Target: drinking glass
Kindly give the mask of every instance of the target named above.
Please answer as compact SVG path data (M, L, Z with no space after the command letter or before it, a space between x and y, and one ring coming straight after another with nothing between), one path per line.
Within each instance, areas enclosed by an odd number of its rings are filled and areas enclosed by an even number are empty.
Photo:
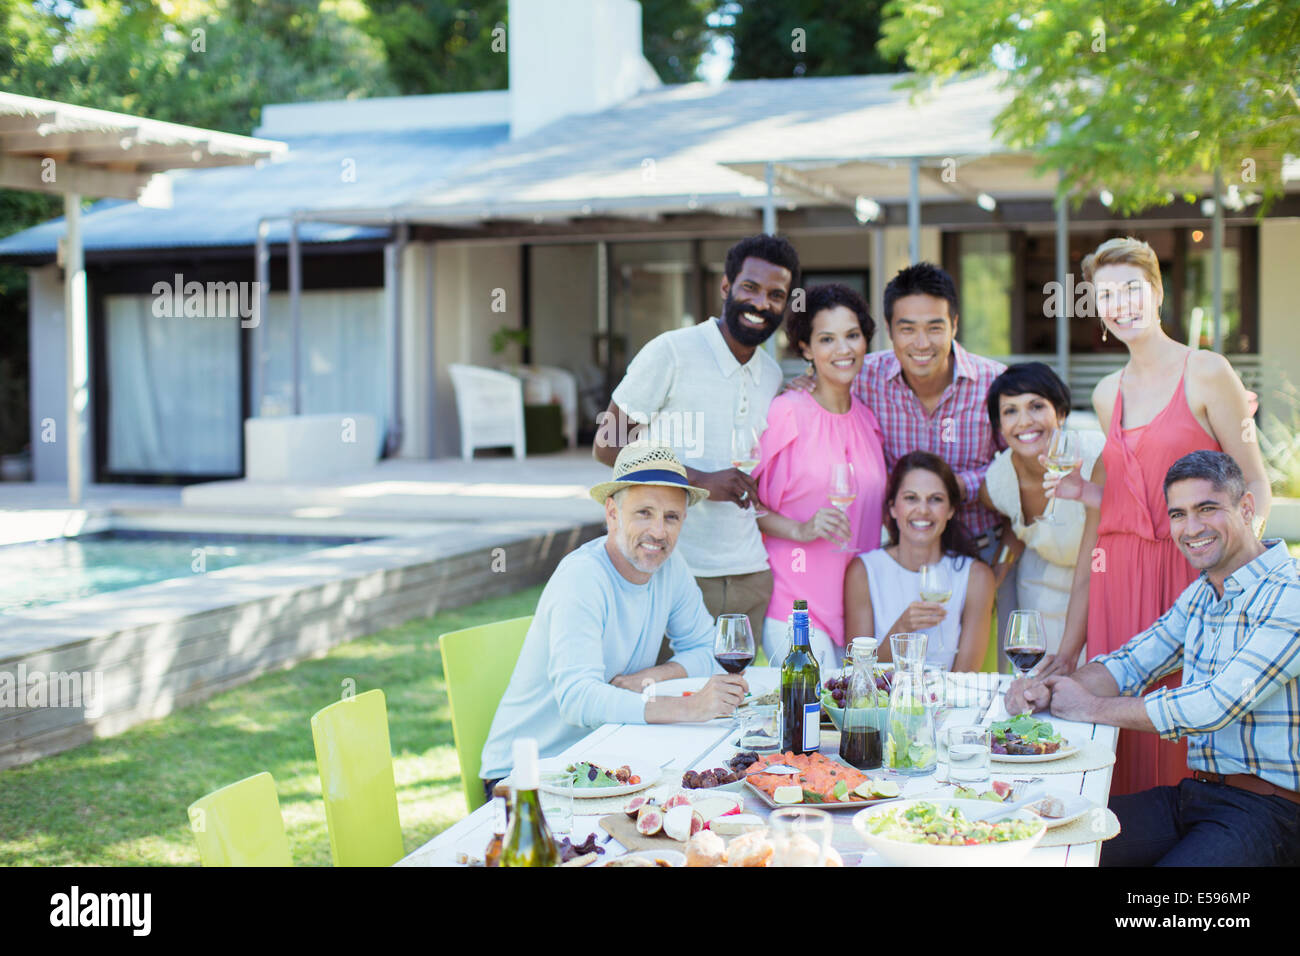
M948 667L941 665L926 665L923 679L927 704L937 710L946 706L947 698L946 692L948 676Z
M1009 617L1005 651L1006 655L1022 677L1027 677L1042 659L1046 652L1044 623L1040 612L1036 610L1014 610Z
M543 816L548 826L556 836L572 834L574 810L574 780L571 771L541 771L539 778L540 785L539 794Z
M830 846L833 824L831 815L825 811L812 808L783 808L775 811L768 817L769 836L774 848L772 865L780 867L818 867L824 865L827 851Z
M847 516L848 509L857 498L857 486L854 468L851 462L832 464L828 495L831 505ZM851 530L850 538L843 544L833 549L841 552L851 551Z
M987 727L973 726L960 726L947 729L948 757L948 778L951 783L961 785L987 782L990 778L991 733Z
M752 661L755 655L755 643L748 615L737 613L729 613L718 616L714 646L714 657L723 670L730 674L740 674Z
M1082 463L1081 442L1080 433L1072 429L1058 428L1052 432L1046 455L1046 467L1049 475L1063 477ZM1055 516L1054 509L1057 498L1053 496L1039 519L1048 524L1058 524L1062 521Z
M760 460L760 446L757 430L751 426L738 424L733 426L731 440L731 464L749 476L754 471ZM757 499L753 503L752 513L755 518L764 516L768 513L759 509Z
M946 604L952 597L953 587L951 575L945 563L925 564L920 568L920 600L935 603ZM944 637L941 625L926 631L930 636L930 643L937 651L946 654L949 649L942 642ZM956 648L952 648L955 655Z

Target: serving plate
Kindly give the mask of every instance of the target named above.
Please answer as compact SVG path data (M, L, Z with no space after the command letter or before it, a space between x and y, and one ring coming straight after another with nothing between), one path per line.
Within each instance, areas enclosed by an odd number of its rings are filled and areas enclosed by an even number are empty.
M1006 763L1037 763L1048 762L1063 759L1079 752L1080 748L1073 745L1069 745L1067 740L1059 750L1053 753L1026 755L1018 755L990 753L991 761Z
M591 799L622 796L646 789L658 783L662 775L661 768L641 760L614 755L592 755L581 758L612 771L623 765L628 765L633 775L640 777L640 783L594 788L580 788L575 786L572 790L573 799ZM556 758L540 762L540 769L545 772L562 771L578 760ZM548 793L563 793L559 789L542 783L538 789Z

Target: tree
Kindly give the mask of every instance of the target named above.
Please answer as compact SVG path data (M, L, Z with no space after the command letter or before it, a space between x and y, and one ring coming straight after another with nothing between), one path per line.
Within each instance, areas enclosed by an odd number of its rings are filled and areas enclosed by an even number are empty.
M1119 212L1127 214L1172 201L1174 189L1191 199L1194 181L1216 171L1242 192L1274 196L1280 191L1280 155L1300 151L1300 104L1295 85L1300 66L1300 5L1242 0L1114 0L1103 5L1090 0L948 0L940 6L926 0L894 0L887 7L881 48L887 56L905 54L908 65L919 73L915 86L948 79L962 72L1002 69L1002 85L1012 98L996 119L996 132L1009 147L1035 151L1044 170L1062 170L1064 188L1079 201L1090 191L1109 189Z
M724 6L724 0L641 0L642 14L643 53L665 83L682 83L694 80L702 57L713 41L714 32L708 25L708 18Z
M877 50L884 0L742 0L731 5L735 16L718 31L731 38L734 50L730 79L852 75L895 72L902 68L900 55L884 56Z

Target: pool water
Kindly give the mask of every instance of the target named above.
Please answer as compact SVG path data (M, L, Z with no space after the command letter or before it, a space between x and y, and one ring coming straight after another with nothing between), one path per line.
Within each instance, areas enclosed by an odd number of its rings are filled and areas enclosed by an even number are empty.
M253 536L195 532L171 533L116 531L0 547L0 616L83 597L248 564L253 564L367 539L344 537Z

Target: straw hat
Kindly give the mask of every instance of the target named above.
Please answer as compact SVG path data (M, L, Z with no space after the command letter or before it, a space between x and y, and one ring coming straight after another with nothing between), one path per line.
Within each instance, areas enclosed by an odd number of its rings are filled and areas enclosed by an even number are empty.
M688 506L693 505L709 497L709 491L689 485L685 469L669 446L647 442L635 442L624 447L620 452L614 465L612 480L597 484L590 489L590 495L598 503L603 505L608 497L621 489L643 485L679 488L688 492Z

